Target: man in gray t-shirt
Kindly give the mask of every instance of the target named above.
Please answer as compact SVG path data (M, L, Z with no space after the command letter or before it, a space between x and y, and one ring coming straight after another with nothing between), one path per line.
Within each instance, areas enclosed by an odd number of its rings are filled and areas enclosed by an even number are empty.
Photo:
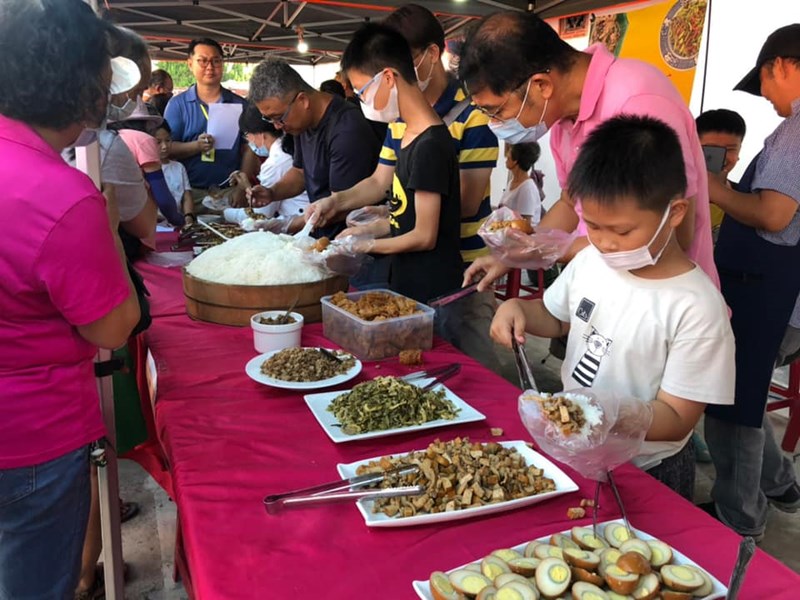
M796 512L800 507L800 491L791 462L780 452L765 412L772 372L784 333L790 321L800 290L800 214L797 209L800 204L800 23L778 29L770 35L759 53L756 66L735 88L767 99L784 120L765 141L763 149L749 166L736 190L727 188L716 176L709 174L710 200L726 213L721 226L715 254L723 295L732 312L731 324L736 342L736 375L735 404L731 407L710 407L706 410L705 433L716 474L712 495L714 502L705 508L741 535L763 538L769 504L784 512Z

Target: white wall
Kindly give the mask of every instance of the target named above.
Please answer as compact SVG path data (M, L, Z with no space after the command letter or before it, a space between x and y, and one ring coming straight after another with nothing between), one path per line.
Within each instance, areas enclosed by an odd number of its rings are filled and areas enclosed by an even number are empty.
M746 0L714 0L711 4L711 18L706 22L710 29L710 37L707 30L702 42L690 104L690 109L695 116L700 114L706 51L706 45L710 41L704 99L702 109L726 108L740 112L747 124L747 132L739 163L732 173L732 179L738 179L750 161L761 148L764 140L781 121L768 101L743 92L734 92L731 88L754 66L759 51L768 34L784 25L800 22L800 0L760 0L756 3ZM542 156L536 167L545 173L545 207L551 206L559 197L560 191L556 177L554 163L549 151L549 134L539 141L542 148ZM501 142L500 159L492 177L492 200L496 203L506 185L508 174L505 168ZM588 42L588 37L568 41L577 48L584 49Z
M706 44L710 42L705 88L702 110L725 108L737 111L746 120L747 130L739 163L732 173L732 179L736 180L740 177L747 165L762 147L763 141L781 121L770 103L762 98L731 89L755 64L759 50L769 34L779 27L793 23L800 23L800 3L796 0L760 0L756 3L745 0L717 0L711 3L710 37L707 30L702 44L690 106L693 114L698 115L701 111L704 63L706 54Z

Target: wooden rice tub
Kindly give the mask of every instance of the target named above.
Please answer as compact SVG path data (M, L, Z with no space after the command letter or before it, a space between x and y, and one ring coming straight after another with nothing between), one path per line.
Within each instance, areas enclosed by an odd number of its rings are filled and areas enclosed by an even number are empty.
M193 277L183 268L183 288L186 300L187 312L192 319L227 325L242 326L249 326L251 316L255 313L268 310L287 309L297 300L297 304L294 310L302 314L306 322L317 322L321 320L320 297L348 290L348 278L343 276L337 276L316 282L270 286L234 285L213 283Z

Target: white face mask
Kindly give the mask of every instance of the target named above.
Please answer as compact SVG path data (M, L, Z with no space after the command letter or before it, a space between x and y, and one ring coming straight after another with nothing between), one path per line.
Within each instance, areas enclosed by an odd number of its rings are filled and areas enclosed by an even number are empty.
M417 65L414 65L414 69L417 77L417 82L420 90L424 92L428 87L431 81L433 74L434 64L432 63L427 77L424 80L420 78L418 70L428 53L428 49L426 48Z
M387 123L391 123L397 120L400 116L397 86L395 85L390 89L388 99L385 107L377 110L374 106L375 97L382 84L380 79L383 74L383 71L375 75L368 86L361 103L361 109L365 116L368 120Z
M664 245L655 256L652 255L649 248L661 232L669 217L671 205L667 208L662 218L661 223L649 242L645 245L633 250L603 253L592 243L589 237L589 242L608 266L613 269L630 271L653 265L657 263L666 249L672 236L672 229Z
M113 122L123 120L130 116L136 108L137 102L128 98L127 99L123 106L119 107L109 102L107 114L107 121Z
M497 138L512 144L527 143L536 141L548 132L548 128L544 121L549 99L545 99L545 104L539 121L536 125L526 128L520 123L518 119L525 105L529 93L531 82L529 78L525 94L519 111L515 117L504 121L500 123L490 120L489 125L490 130L495 134Z

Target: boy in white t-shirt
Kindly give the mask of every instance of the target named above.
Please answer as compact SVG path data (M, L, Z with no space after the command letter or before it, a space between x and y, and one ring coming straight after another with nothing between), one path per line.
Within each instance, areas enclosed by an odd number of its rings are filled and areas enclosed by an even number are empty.
M684 253L673 234L689 210L681 148L676 134L664 123L648 117L618 116L596 127L583 146L568 180L570 196L581 199L590 245L578 254L539 301L510 300L500 305L490 331L495 340L510 347L512 336L523 342L525 332L545 337L569 336L561 373L564 389L589 388L599 399L612 394L651 402L653 418L638 456L632 461L691 501L693 490L695 458L688 440L707 404L733 404L734 383L734 342L725 302L711 280Z
M169 158L170 145L172 141L170 128L165 119L155 131L154 135L158 143L160 160L167 186L184 216L187 225L195 223L194 205L191 194L191 188L186 170L183 164Z

